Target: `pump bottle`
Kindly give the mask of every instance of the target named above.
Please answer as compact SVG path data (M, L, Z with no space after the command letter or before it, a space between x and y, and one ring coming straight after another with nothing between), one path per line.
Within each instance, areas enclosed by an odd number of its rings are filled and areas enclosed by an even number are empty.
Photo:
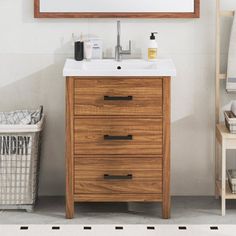
M152 32L150 38L148 45L148 59L149 61L156 60L157 58L158 45L156 41L155 34L157 34L157 32Z

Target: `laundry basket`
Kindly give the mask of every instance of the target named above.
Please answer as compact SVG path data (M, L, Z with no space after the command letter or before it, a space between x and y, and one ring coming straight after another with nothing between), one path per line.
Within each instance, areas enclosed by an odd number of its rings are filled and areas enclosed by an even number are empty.
M38 187L39 160L40 142L40 136L42 129L44 118L43 114L40 121L36 124L32 125L0 125L0 209L24 209L29 212L33 211L35 202L37 197Z

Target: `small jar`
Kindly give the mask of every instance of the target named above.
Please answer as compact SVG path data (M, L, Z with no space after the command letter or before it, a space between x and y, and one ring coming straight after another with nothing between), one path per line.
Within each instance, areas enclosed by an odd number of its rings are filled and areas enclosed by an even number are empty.
M75 42L74 51L74 57L76 61L82 61L84 58L84 43L80 41L76 41L78 42Z

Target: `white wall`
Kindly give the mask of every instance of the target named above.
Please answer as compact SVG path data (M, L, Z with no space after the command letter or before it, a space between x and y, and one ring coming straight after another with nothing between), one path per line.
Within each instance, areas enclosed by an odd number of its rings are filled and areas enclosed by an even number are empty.
M94 34L102 38L104 42L105 56L111 56L116 42L116 19L33 19L33 0L0 0L0 110L4 111L23 108L34 108L43 103L47 117L44 135L40 182L40 195L64 194L65 177L64 158L64 115L65 111L64 98L65 81L62 75L63 64L66 58L73 55L73 49L71 41L71 33ZM161 19L122 19L122 44L126 46L130 38L133 42L134 48L133 57L142 57L142 50L151 31L159 31L158 41L160 46L160 55L173 58L177 68L178 74L172 83L172 193L180 195L206 195L213 194L214 186L213 180L214 168L214 88L215 52L215 0L201 0L201 19L171 19L167 20ZM236 7L236 1L228 0L223 4L225 8ZM224 104L228 103L228 99L224 99ZM227 33L229 28L225 27Z

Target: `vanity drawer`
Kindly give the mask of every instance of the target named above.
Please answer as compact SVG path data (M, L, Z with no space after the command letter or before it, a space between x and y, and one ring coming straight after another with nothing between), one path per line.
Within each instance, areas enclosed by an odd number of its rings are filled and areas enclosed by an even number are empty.
M163 126L161 118L152 119L150 118L137 119L117 118L112 117L95 119L88 117L82 118L75 119L74 126L74 155L87 155L91 154L98 155L112 154L149 155L162 155L163 139Z
M106 78L95 78L77 79L75 80L74 99L74 115L91 115L95 116L102 115L145 115L162 116L163 91L163 83L162 79L143 78L139 79L122 77L116 78L104 77Z
M83 181L99 181L110 180L114 179L119 180L119 178L124 180L128 180L132 178L134 180L154 179L158 181L162 181L162 158L118 158L113 156L108 158L99 158L101 157L93 158L82 158L84 157L75 158L74 163L74 174L76 182Z

